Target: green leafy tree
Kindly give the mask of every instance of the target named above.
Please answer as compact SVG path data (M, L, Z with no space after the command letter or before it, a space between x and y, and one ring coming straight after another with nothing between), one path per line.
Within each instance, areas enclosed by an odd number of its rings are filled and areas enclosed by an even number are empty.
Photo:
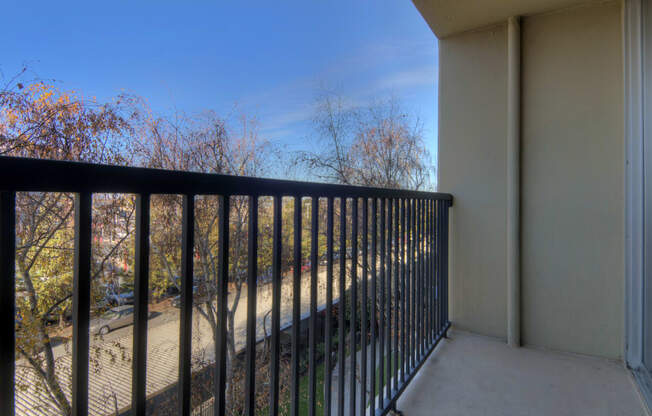
M55 354L48 324L57 313L61 319L69 311L72 288L73 228L74 199L72 195L61 193L19 193L16 199L17 211L16 240L17 304L19 324L17 328L17 353L27 363L26 368L33 378L26 381L27 385L18 384L18 388L37 387L49 398L48 409L53 409L64 415L70 414L71 406L62 386L61 367ZM108 163L123 163L117 139L132 133L132 123L139 115L125 110L134 103L126 96L109 103L100 103L71 92L62 92L52 85L40 82L23 85L17 77L11 80L0 91L0 155ZM107 260L100 260L94 267L92 279L99 276ZM96 215L106 214L100 210Z
M267 172L270 154L270 144L259 138L253 120L242 118L238 129L232 131L224 120L210 112L198 117L177 116L174 120L154 119L149 122L148 131L132 148L139 164L149 167L167 169L248 176L262 176ZM212 331L213 339L217 339L218 330L216 288L219 275L218 253L220 241L218 222L221 209L218 198L214 196L198 196L195 202L195 240L194 311L208 323ZM227 307L227 380L236 380L236 332L235 316L241 300L247 277L249 201L248 196L230 196L229 241L229 297ZM152 250L156 258L153 274L165 275L171 282L179 269L181 229L177 227L169 227L173 218L180 218L181 200L176 197L152 199L152 211L165 213L152 226ZM258 262L259 271L264 272L271 269L272 250L267 237L271 235L271 203L263 198L259 202L259 218L260 238ZM229 382L228 394L234 397L235 387ZM229 403L236 409L240 401L230 398Z

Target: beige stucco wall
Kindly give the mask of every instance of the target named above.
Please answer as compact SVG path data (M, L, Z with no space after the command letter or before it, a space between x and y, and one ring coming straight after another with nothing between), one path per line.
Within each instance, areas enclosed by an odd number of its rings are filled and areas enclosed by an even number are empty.
M462 35L440 42L439 133L439 189L453 194L455 198L453 215L451 263L454 276L451 280L451 318L458 327L494 336L506 337L506 251L505 211L506 207L506 26L502 25L484 31Z
M624 333L624 151L622 53L620 3L612 3L526 18L523 22L522 131L522 333L524 343L568 351L612 357L622 357Z
M617 358L623 354L624 229L624 164L622 59L620 2L613 1L526 17L522 22L522 196L522 339L527 344L560 350ZM458 327L502 338L506 336L506 95L506 30L505 25L452 36L440 41L439 122L439 189L455 196L451 254L451 318Z

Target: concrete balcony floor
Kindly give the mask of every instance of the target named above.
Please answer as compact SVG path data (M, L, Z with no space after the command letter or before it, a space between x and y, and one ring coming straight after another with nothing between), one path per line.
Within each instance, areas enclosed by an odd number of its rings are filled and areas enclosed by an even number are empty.
M398 402L397 407L405 416L436 415L449 416L492 415L537 415L576 416L580 415L631 416L648 415L647 410L631 375L621 362L577 355L529 348L513 349L498 340L458 331L450 330L449 339L443 340L424 365Z

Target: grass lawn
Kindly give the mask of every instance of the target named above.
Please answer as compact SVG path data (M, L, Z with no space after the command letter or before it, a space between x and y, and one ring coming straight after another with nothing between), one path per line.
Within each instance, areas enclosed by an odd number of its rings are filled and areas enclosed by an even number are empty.
M316 414L320 415L324 413L324 384L325 370L323 362L316 367ZM300 378L299 389L299 415L305 415L309 414L309 372L307 372ZM289 393L281 398L279 405L279 415L289 416L291 410ZM380 367L377 367L375 372L376 380L376 393L380 392ZM387 356L385 356L384 363L384 382L387 383L388 378L392 375L386 365L387 361ZM397 357L392 357L392 366ZM400 357L398 357L398 363L400 368L401 362ZM263 413L268 415L268 410Z
M401 361L400 356L396 357L394 354L391 358L391 368L387 368L387 355L386 355L383 362L384 364L383 368L384 372L384 385L386 385L388 380L392 375L389 370L392 369L395 364L395 360L399 359L398 360L399 372L400 375L400 371ZM379 362L376 362L377 367L375 373L376 380L375 387L375 391L377 395L380 390L380 369Z
M307 372L300 378L299 389L299 415L306 415L310 414L309 409L309 372ZM323 362L316 367L316 414L320 415L324 413L323 409L324 403L324 364ZM284 396L279 404L279 415L290 415L291 406L290 405L290 398L288 394L285 398Z

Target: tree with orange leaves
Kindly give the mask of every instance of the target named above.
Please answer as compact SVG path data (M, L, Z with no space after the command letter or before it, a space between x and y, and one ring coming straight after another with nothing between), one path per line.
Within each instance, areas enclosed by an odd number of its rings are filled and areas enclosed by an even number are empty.
M41 406L44 412L66 415L71 414L71 405L61 382L66 379L54 348L48 325L57 314L62 320L69 311L72 292L73 224L74 196L66 193L18 193L16 199L17 212L16 231L17 313L16 350L21 360L17 362L17 376L28 374L22 381L17 379L17 389L37 389L45 399ZM125 95L105 104L73 92L61 91L53 85L39 81L23 85L18 76L9 81L0 91L0 155L118 164L126 163L121 147L125 138L134 133L134 125L139 116L133 98ZM94 257L92 280L101 275L109 259L119 251L130 233L129 220L123 222L125 234L110 247L93 247L102 254ZM107 196L94 209L94 220L99 221L120 211L133 211L129 199L121 196Z

